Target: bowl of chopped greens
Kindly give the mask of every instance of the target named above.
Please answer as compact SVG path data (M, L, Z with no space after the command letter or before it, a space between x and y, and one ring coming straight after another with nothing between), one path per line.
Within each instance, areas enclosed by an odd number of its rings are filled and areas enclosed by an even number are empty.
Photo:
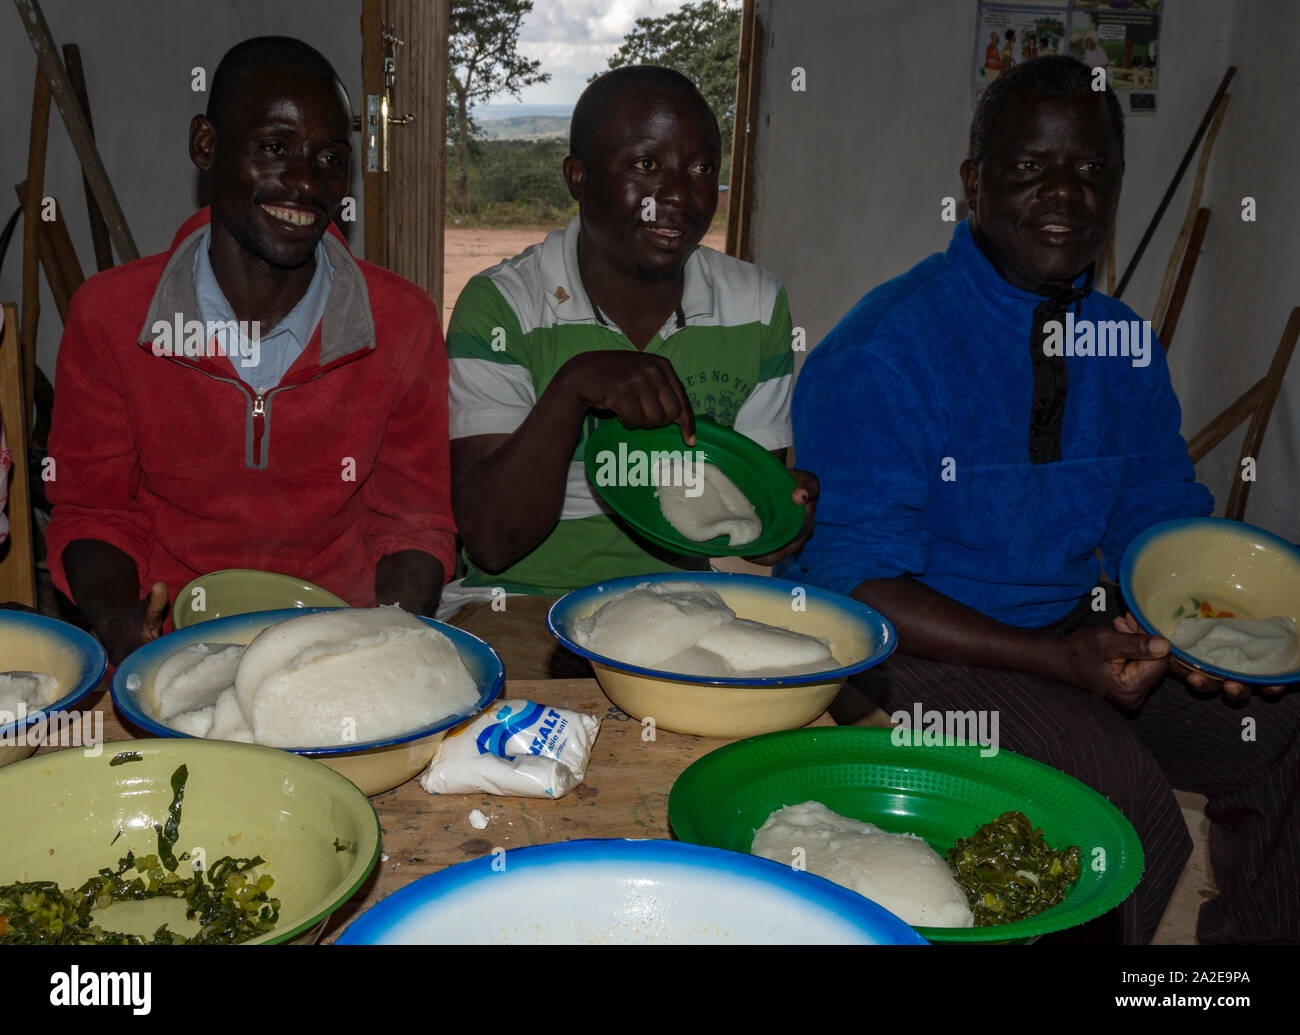
M137 740L103 744L100 751L66 750L23 760L0 771L0 791L7 826L24 834L0 840L0 944L253 944L315 941L331 914L354 894L371 872L379 855L380 831L377 816L364 795L346 779L316 762L260 746L201 740Z
M818 801L843 819L873 824L885 833L918 836L945 862L974 915L972 927L916 926L921 935L933 943L1020 942L1082 924L1111 910L1131 894L1143 871L1143 853L1137 834L1122 814L1101 795L1062 772L1012 752L903 729L821 727L769 733L720 748L693 763L675 782L669 798L669 824L679 840L750 853L757 832L778 809ZM817 873L811 841L806 862L792 863Z

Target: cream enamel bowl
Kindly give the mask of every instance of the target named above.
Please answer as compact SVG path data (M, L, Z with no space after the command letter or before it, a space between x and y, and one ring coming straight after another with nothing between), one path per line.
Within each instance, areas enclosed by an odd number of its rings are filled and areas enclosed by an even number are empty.
M92 738L98 734L85 726L89 715L75 711L75 706L97 687L106 670L106 655L99 643L87 633L69 624L41 615L18 611L0 610L0 671L24 671L48 674L58 680L58 698L38 710L0 712L0 768L32 755L42 743L49 741L55 746L71 746L63 740L75 740L78 747L86 732Z
M895 648L898 638L892 625L879 613L852 599L819 588L756 575L716 572L688 572L620 578L573 591L555 603L548 614L548 628L564 646L589 660L606 695L624 712L639 720L652 719L658 728L700 736L735 739L805 725L826 710L847 677L881 663ZM826 639L838 666L822 672L766 678L705 678L647 669L593 653L573 639L574 624L623 592L645 584L661 584L675 581L702 584L716 591L738 616Z
M1125 552L1120 567L1120 588L1135 619L1150 633L1169 638L1183 617L1192 615L1191 601L1208 601L1213 610L1230 612L1239 619L1264 619L1280 615L1300 622L1300 549L1265 530L1243 523L1209 517L1167 521L1149 528L1134 539ZM1219 678L1257 685L1300 683L1300 656L1279 672L1260 675L1241 673L1207 663L1174 646L1171 653L1181 662Z
M291 749L293 753L316 759L351 780L367 795L376 795L406 782L427 766L448 730L485 707L498 696L504 684L504 671L499 657L486 643L469 633L424 617L420 619L451 639L478 688L479 698L472 710L454 715L399 737L337 747ZM187 737L158 720L153 689L154 677L161 663L177 651L197 642L248 643L271 624L331 608L302 608L228 616L175 631L134 652L120 665L112 681L112 696L120 716L153 735L163 737Z

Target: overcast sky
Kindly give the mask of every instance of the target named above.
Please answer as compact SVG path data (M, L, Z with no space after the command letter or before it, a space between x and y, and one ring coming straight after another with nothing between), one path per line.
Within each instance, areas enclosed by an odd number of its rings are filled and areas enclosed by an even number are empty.
M541 70L551 72L551 82L526 88L522 93L522 102L536 104L574 104L592 74L606 69L608 59L618 48L638 17L656 17L680 8L686 0L535 0L534 11L525 17L520 33L520 49L527 57L541 60ZM491 98L493 104L514 102L508 94Z

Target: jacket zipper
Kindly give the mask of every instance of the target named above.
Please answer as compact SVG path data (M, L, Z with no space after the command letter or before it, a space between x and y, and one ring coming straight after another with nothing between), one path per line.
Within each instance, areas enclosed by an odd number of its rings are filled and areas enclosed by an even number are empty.
M265 429L265 393L259 393L254 395L252 412L253 422L253 462L255 466L261 466L262 446Z
M173 356L167 356L168 360L219 382L233 384L243 394L252 401L253 437L253 465L260 465L262 448L266 428L265 407L265 398L271 394L312 383L329 370L322 369L306 380L295 384L275 386L264 393L255 393L242 379L225 377L208 371Z

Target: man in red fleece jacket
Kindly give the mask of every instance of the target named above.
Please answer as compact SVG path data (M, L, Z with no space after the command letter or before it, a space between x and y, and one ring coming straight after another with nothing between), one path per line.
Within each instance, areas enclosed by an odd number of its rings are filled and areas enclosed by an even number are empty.
M265 36L239 44L224 57L213 79L208 111L191 121L190 156L210 181L211 205L182 225L170 250L91 278L75 296L60 349L50 454L55 459L48 552L54 582L80 606L114 662L162 632L169 594L199 574L232 566L281 571L314 581L359 607L394 602L411 611L432 614L454 559L454 525L449 500L446 355L436 308L418 287L380 268L354 259L332 223L348 190L352 117L346 95L328 61L301 41Z

